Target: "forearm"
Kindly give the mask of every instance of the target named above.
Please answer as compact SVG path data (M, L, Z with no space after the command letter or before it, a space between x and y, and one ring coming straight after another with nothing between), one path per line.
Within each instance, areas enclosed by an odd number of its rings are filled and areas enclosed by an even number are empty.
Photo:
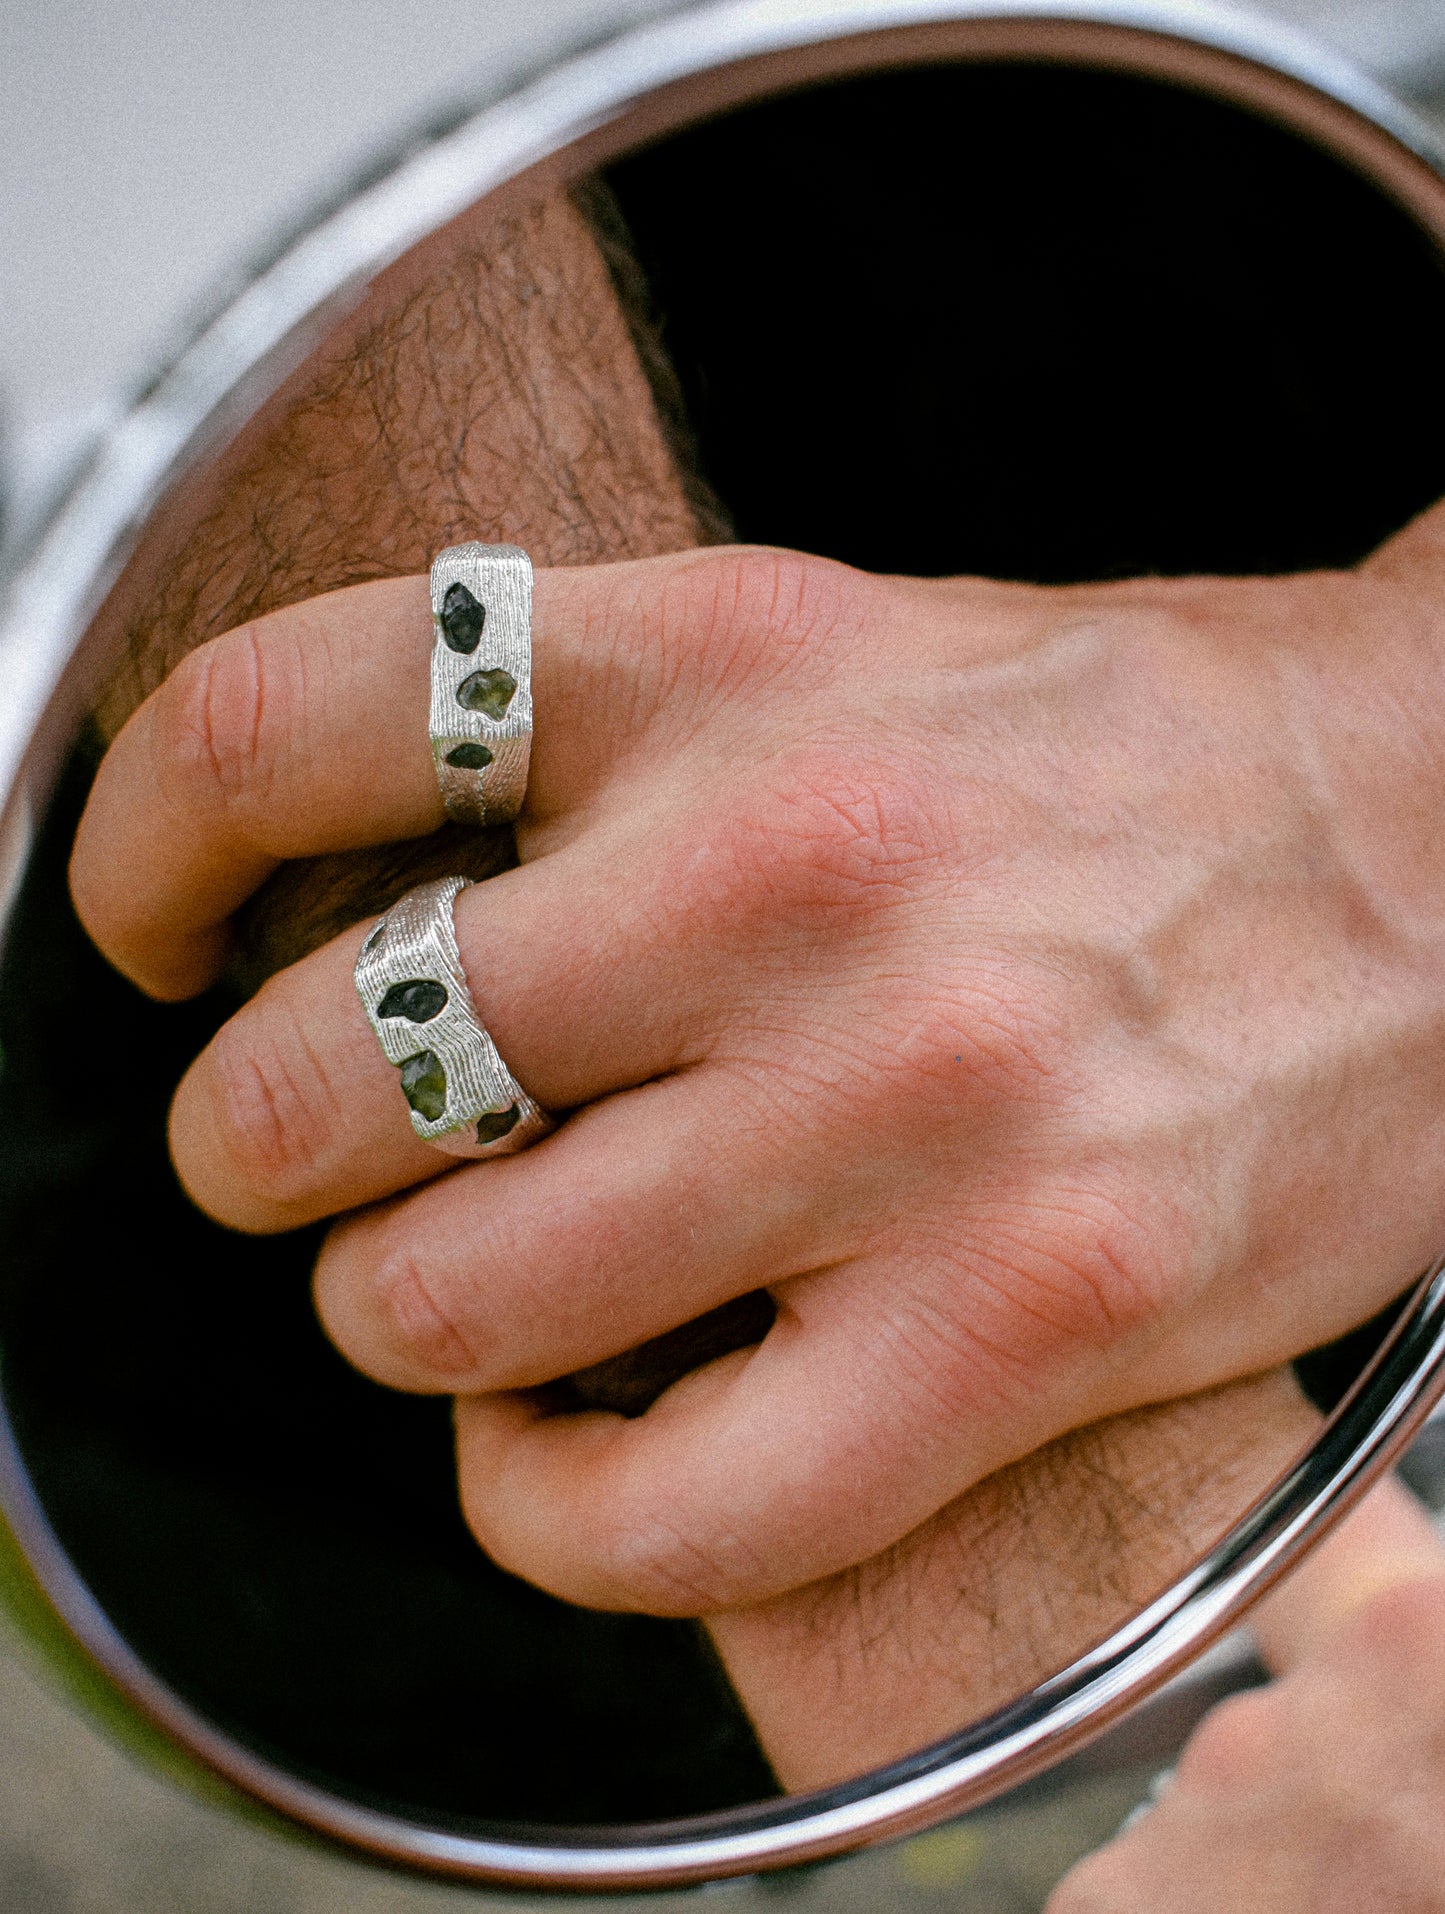
M811 1788L841 1781L960 1729L1024 1692L1122 1624L1196 1560L1304 1446L1319 1421L1286 1370L1125 1415L1060 1439L982 1483L884 1555L834 1579L754 1609L712 1618L713 1635L773 1764L789 1788Z
M357 578L421 570L436 544L466 535L519 538L541 559L596 558L683 544L701 532L597 253L573 213L555 203L458 253L430 288L396 287L392 309L272 406L217 477L207 514L185 527L160 527L126 581L134 670L111 694L110 719L185 648L239 619ZM949 1728L1065 1659L1166 1580L1227 1522L1241 1498L1236 1439L1265 1435L1243 1468L1270 1475L1299 1438L1298 1406L1274 1385L1242 1384L1270 1398L1260 1423L1240 1414L1239 1401L1141 1412L1081 1437L1065 1437L1007 1470L997 1464L1026 1444L994 1454L991 1478L881 1556L804 1595L714 1623L738 1684L788 1772L824 1771L883 1682L890 1701L890 1729L912 1741ZM475 872L506 850L457 837L297 864L260 894L259 966L286 962L430 873L428 859ZM1072 1163L1061 1192L1023 1188L1015 1217L1048 1289L1095 1221ZM994 785L1030 830L1052 802L1076 833L1081 790L1059 775L1058 738L1050 751L994 767ZM1195 828L1203 772L1184 800L1175 791L1175 838L1161 839L1171 879L1161 900L1149 871L1141 923L1155 934L1161 966L1171 961L1173 876L1213 846ZM806 1747L786 1744L789 1725L770 1715L779 1675L816 1667L819 1653L837 1671L835 1712L813 1711ZM1065 915L1054 946L1069 955L1068 989L1117 969L1114 938ZM1079 650L1077 613L1050 613L1071 619L1058 634L1082 700L1064 699L1077 726L1095 709L1111 644ZM1008 599L1011 641L1035 640L1036 599L999 588L972 594L978 603L958 616L982 621ZM1166 816L1149 785L1108 803L1095 837L1116 859L1134 840L1118 824L1128 808ZM1141 752L1151 778L1157 767L1157 739L1132 733L1133 704L1112 713L1120 774ZM1144 611L1177 636L1187 627L1187 588L1141 587ZM961 1552L984 1579L972 1585L979 1625L954 1637ZM1118 1075L1119 1044L1111 1052L1111 1092L1131 1113L1153 1111L1154 1078L1133 1087ZM1059 888L1030 880L1037 835L1009 833L1034 911ZM1118 1287L1116 1259L1096 1257L1089 1237L1080 1301L1093 1309L1095 1276ZM1176 1162L1180 1125L1160 1119L1142 1137L1167 1170ZM1242 773L1216 780L1221 830L1234 831ZM1199 1124L1198 1161L1218 1158L1218 1124L1238 1127L1229 1111ZM1168 1460L1171 1417L1187 1430L1193 1477ZM1088 1395L1076 1420L1139 1397L1131 1372L1110 1403ZM1195 714L1200 766L1210 767L1216 742L1203 709ZM1141 1159L1140 1139L1126 1123L1118 1144L1123 1161ZM1041 1109L1036 1071L1024 1102L1031 1122ZM1105 1223L1131 1226L1110 1189ZM1063 1562L1063 1583L1039 1581L1040 1564ZM981 657L976 696L998 690ZM898 1707L898 1683L906 1678L918 1708ZM969 1293L950 1267L950 1307ZM975 1049L949 1025L947 1051ZM1237 971L1227 965L1226 1009L1233 1010ZM1086 1365L1091 1390L1106 1371L1091 1354ZM1256 1259L1240 1254L1257 1303ZM1232 1326L1242 1315L1227 1299L1215 1309ZM1175 1175L1156 1193L1171 1214ZM1215 1346L1212 1375L1235 1373ZM1179 710L1178 686L1169 681L1170 722ZM1218 1050L1217 1030L1204 1027L1204 1050ZM973 1420L986 1433L1005 1412ZM1164 1429L1163 1465L1150 1438ZM828 872L809 863L807 886ZM1059 1027L1094 1029L1071 1015ZM1133 1255L1139 1232L1119 1236ZM956 1120L956 1089L943 1115ZM476 1381L479 1397L501 1385ZM873 590L855 574L849 590Z

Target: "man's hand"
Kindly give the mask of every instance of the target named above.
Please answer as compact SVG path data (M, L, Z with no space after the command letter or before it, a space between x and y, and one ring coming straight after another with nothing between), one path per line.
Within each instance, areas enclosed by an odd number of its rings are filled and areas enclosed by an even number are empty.
M172 1148L191 1193L223 1221L260 1231L374 1203L333 1232L316 1277L328 1328L359 1366L398 1386L456 1392L463 1496L476 1533L504 1565L584 1603L693 1614L764 1598L875 1555L993 1470L1078 1423L1273 1363L1371 1314L1426 1260L1444 1232L1445 896L1435 851L1441 613L1412 568L1431 559L1427 524L1369 574L1269 581L1178 581L1068 590L884 579L773 551L707 553L538 577L533 776L519 868L463 895L457 930L479 1009L516 1075L545 1106L579 1113L525 1156L452 1171L416 1139L349 983L360 928L276 976L201 1057L176 1096ZM265 618L198 651L132 719L103 766L75 852L74 895L96 940L138 983L164 997L200 989L225 961L231 915L281 860L426 833L441 821L426 739L427 590L417 578L359 587ZM555 1413L530 1390L762 1286L779 1306L766 1340L684 1379L641 1418Z
M1047 1903L1051 1914L1280 1914L1440 1914L1445 1908L1445 1554L1422 1514L1399 1487L1387 1482L1258 1613L1257 1632L1280 1681L1221 1705L1197 1730L1156 1807L1071 1873Z

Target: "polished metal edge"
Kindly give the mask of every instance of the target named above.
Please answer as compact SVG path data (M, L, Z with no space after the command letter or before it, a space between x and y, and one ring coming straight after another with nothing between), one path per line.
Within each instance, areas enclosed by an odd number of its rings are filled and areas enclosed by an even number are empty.
M0 782L8 793L0 833L0 900L6 919L77 703L61 683L86 621L115 580L147 515L172 482L253 412L382 268L486 194L616 121L651 94L730 65L929 26L1079 25L1216 57L1219 96L1240 97L1234 63L1289 80L1356 116L1387 160L1387 146L1445 172L1428 133L1386 92L1304 37L1221 7L1177 0L730 0L627 33L492 101L304 234L200 333L109 435L12 580L0 621ZM244 1793L326 1836L406 1865L477 1882L578 1891L673 1886L823 1858L920 1829L997 1796L1082 1746L1209 1645L1359 1497L1406 1443L1445 1387L1445 1264L1423 1280L1390 1343L1311 1448L1197 1566L1123 1629L1026 1697L947 1741L838 1789L689 1822L599 1831L518 1830L512 1839L446 1832L359 1807L286 1773L213 1727L156 1677L115 1630L64 1552L28 1479L9 1418L0 1410L0 1504L58 1615L98 1665L144 1716ZM1309 130L1284 99L1274 117ZM1130 70L1128 47L1112 63Z

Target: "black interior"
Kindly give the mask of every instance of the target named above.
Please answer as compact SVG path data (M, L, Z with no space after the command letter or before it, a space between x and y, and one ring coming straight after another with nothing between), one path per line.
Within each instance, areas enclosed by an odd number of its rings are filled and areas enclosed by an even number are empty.
M873 567L1061 580L1180 569L1261 571L1350 562L1445 490L1445 273L1418 232L1346 169L1269 125L1161 84L1028 65L914 70L782 98L669 140L611 169L685 393L702 465L745 537L801 546ZM73 1559L121 1630L164 1677L243 1740L344 1794L453 1826L634 1820L722 1807L772 1791L768 1769L702 1640L689 1626L573 1612L492 1569L468 1540L456 1509L445 1406L391 1395L354 1376L320 1338L308 1305L311 1233L262 1243L225 1234L187 1207L164 1152L164 1107L182 1069L229 1007L221 995L172 1009L146 1005L89 950L64 900L64 862L87 775L77 760L57 801L22 897L0 979L0 1334L6 1402L34 1480Z
M1441 261L1411 222L1337 162L1275 126L1160 82L1028 65L913 70L819 89L736 113L614 167L609 176L647 273L708 476L734 514L738 536L836 556L870 569L1064 582L1157 572L1270 572L1353 562L1442 492L1444 405Z

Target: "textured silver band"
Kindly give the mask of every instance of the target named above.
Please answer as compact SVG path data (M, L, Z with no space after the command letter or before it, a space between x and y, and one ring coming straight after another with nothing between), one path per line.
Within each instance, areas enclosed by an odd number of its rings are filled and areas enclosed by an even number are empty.
M476 1158L516 1153L551 1131L552 1121L510 1074L474 1008L456 941L453 912L455 898L472 880L450 876L420 886L403 896L378 922L363 944L353 973L363 1007L387 1059L400 1070L415 1133L450 1155Z
M434 560L429 578L435 637L431 663L430 735L438 780L449 815L459 822L482 824L515 819L525 797L532 731L531 646L532 564L521 548L470 543L445 549Z

